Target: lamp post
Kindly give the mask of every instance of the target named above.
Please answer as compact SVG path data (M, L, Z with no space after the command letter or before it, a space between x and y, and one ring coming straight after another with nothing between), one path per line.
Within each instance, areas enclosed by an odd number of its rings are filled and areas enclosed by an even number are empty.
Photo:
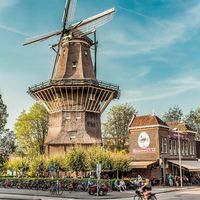
M182 173L182 164L181 153L181 149L180 136L179 129L178 132L178 144L179 148L178 150L179 162L180 174L180 178L181 188L183 186Z

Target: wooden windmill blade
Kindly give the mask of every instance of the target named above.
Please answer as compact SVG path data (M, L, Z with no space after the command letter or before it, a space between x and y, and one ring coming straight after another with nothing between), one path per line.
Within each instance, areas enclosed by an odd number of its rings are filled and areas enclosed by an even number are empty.
M60 47L62 46L60 46L62 39L62 37L64 33L66 30L66 24L68 25L69 23L73 21L74 16L76 7L77 0L66 0L65 7L64 6L64 11L62 20L63 24L63 28L61 36L58 44L58 48L56 56L54 63L53 71L52 72L51 79L53 79L55 71L56 71L56 67L58 60L60 56ZM67 29L68 32L71 29Z
M35 37L31 38L26 40L24 44L23 42L23 46L24 46L37 42L42 41L54 36L59 35L63 32L60 30L59 31L55 31L50 33Z
M75 12L77 1L78 0L66 0L64 11L62 20L63 24L63 28L65 29L66 24L68 24L72 22L74 18Z
M91 32L97 28L103 25L112 20L113 14L114 16L115 9L113 8L111 9L110 9L101 13L86 19L82 21L72 25L73 26L69 28L73 29L74 28L73 32L75 35L81 32L83 33L90 32Z

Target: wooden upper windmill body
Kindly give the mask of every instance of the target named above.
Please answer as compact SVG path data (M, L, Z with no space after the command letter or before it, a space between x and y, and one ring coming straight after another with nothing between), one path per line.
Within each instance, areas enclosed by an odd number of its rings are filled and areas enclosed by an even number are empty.
M35 38L29 40L23 45L26 45L47 39L53 36L60 35L60 39L57 45L52 45L53 50L57 53L51 79L48 81L30 88L29 89L29 93L45 106L49 113L49 121L48 134L45 141L45 146L46 154L49 155L59 152L66 152L69 147L78 144L88 146L95 144L101 144L101 123L100 118L101 114L113 98L119 98L119 87L112 84L96 80L96 63L94 68L93 65L90 51L90 47L94 45L96 47L97 42L90 39L87 35L96 33L96 28L108 22L111 18L115 9L111 9L77 23L70 25L75 8L75 4L76 0L68 0L65 6L63 18L63 26L62 30L58 31Z

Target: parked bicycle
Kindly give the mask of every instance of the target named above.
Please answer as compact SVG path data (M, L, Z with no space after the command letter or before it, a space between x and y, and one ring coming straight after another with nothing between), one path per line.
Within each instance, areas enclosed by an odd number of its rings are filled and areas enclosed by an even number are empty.
M56 182L52 182L52 184L50 188L50 191L51 195L62 195L63 191L61 187L61 185L59 181L57 180Z
M145 200L143 193L144 192L142 192L138 190L137 191L136 189L135 194L133 198L133 200ZM148 200L157 200L156 195L155 193L149 193Z

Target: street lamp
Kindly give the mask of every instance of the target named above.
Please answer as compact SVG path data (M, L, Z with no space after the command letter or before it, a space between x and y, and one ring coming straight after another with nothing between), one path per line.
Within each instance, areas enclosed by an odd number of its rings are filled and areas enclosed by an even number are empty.
M177 128L174 130L178 132L178 150L179 164L180 176L180 178L181 188L183 185L182 170L182 165L181 150L180 135L179 129Z

